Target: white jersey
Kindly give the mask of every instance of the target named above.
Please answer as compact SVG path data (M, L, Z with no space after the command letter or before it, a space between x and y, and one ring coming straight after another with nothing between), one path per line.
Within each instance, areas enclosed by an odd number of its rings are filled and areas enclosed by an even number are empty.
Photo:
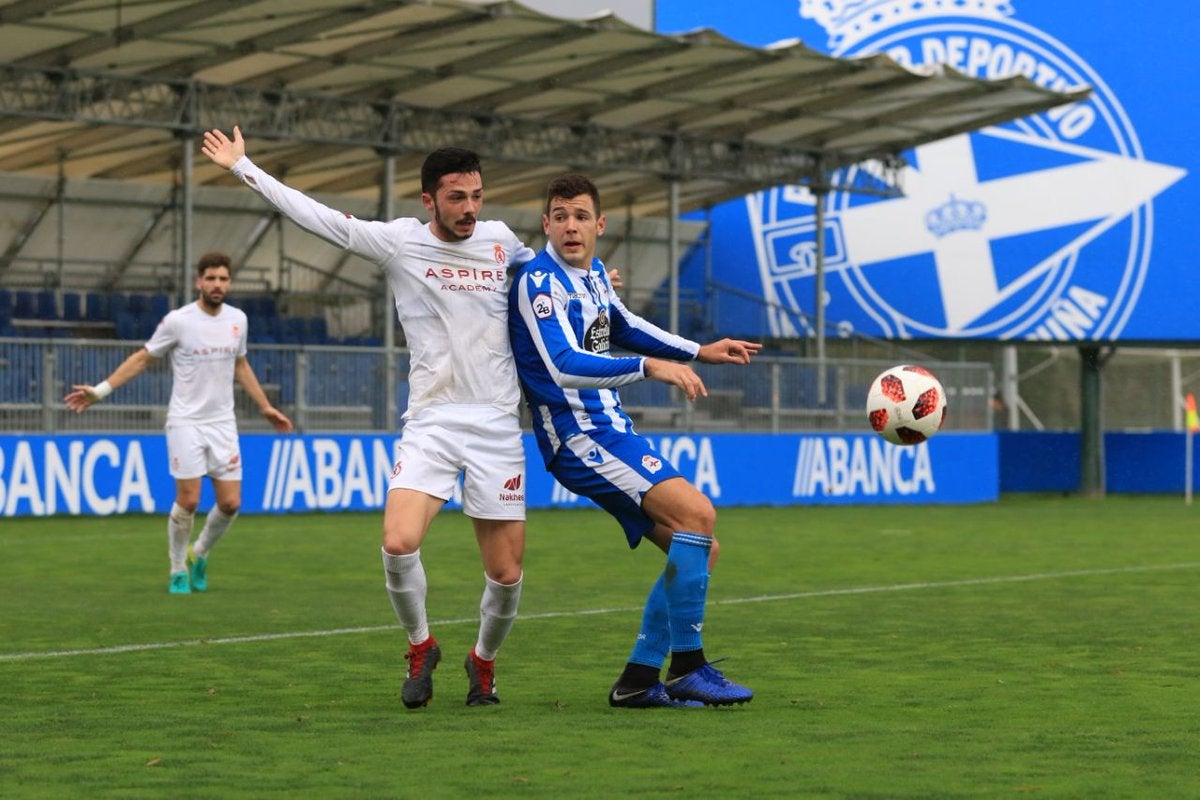
M502 221L478 221L470 239L447 243L434 236L428 225L414 218L400 218L387 222L360 220L326 206L279 182L245 157L233 165L232 172L298 225L332 243L377 263L385 272L411 352L407 418L426 406L445 404L485 404L517 415L520 397L507 329L507 269L532 259L534 255Z
M247 317L243 311L223 303L215 316L202 310L197 301L170 312L164 317L145 347L152 357L161 358L169 354L173 373L173 386L167 414L166 427L235 421L233 391L234 371L237 358L245 356L247 351Z

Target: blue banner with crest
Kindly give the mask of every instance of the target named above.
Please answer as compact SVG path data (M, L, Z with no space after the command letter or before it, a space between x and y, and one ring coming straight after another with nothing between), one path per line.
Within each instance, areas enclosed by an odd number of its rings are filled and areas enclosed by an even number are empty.
M985 0L751 0L729 3L657 0L656 28L666 34L706 27L755 47L791 38L843 59L882 53L911 68L940 63L980 79L1021 75L1047 88L1094 87L1089 99L1026 118L925 145L905 154L904 197L887 199L835 190L823 200L827 336L861 334L892 339L967 338L1020 341L1159 341L1200 339L1200 317L1194 310L1199 281L1192 263L1191 220L1200 199L1194 175L1200 155L1189 137L1200 58L1194 47L1194 5L1177 0L1146 4ZM817 238L815 198L806 188L785 185L713 209L712 260L695 253L685 265L683 284L721 298L710 304L718 330L748 336L805 337L813 334ZM835 184L852 185L856 168L834 175Z

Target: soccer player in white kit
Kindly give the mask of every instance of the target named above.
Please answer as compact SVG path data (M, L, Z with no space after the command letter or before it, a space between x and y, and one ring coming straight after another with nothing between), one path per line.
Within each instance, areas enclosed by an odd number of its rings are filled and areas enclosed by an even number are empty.
M397 618L408 636L408 671L400 694L410 709L427 705L432 696L432 673L442 654L429 629L426 605L427 581L419 550L433 519L453 493L460 472L463 476L463 510L472 520L485 572L478 639L464 662L468 677L467 705L497 704L493 662L515 619L521 592L525 518L525 465L519 418L519 391L507 331L507 270L535 256L503 222L478 220L484 190L478 155L459 148L442 148L428 155L422 168L422 202L432 215L428 224L411 217L385 221L363 221L326 206L279 182L247 158L240 129L234 126L232 140L219 130L206 132L201 152L234 174L295 223L326 240L378 264L385 272L410 349L409 401L398 458L393 470L384 513L382 555L387 591Z
M283 434L292 430L292 422L270 403L247 360L247 318L244 312L224 303L231 281L229 256L216 252L203 255L197 264L197 301L167 313L146 345L128 357L107 379L94 386L76 384L64 400L71 410L80 413L138 375L159 358L170 355L174 381L165 425L170 472L176 483L176 497L168 518L169 592L176 595L207 591L208 554L229 528L240 509L242 465L234 408L233 381L237 380L275 429ZM189 553L189 547L204 474L212 480L216 502Z

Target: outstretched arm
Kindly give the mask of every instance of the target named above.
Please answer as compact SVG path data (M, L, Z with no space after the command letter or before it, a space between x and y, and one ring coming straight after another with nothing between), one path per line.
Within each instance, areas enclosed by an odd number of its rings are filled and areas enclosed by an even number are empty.
M609 311L612 329L612 342L629 351L643 355L678 361L690 361L696 358L700 344L662 329L628 310L614 291L609 297Z
M235 363L235 378L259 408L262 415L280 433L291 433L293 426L289 418L271 404L260 384L247 359L243 356L238 358Z
M359 219L330 207L279 181L267 173L246 156L246 145L239 126L234 126L232 139L219 129L205 131L201 152L214 163L230 171L273 206L298 225L338 247L349 250L377 263L381 263L394 253L399 244L395 234L386 223Z
M715 364L729 363L736 364L748 364L752 356L758 353L763 345L759 343L726 338L701 346L696 359L704 363Z
M644 367L646 376L676 386L684 391L689 401L693 401L699 396L707 397L707 391L699 375L688 365L677 362L648 357ZM728 363L737 364L748 364L752 356L758 353L762 344L726 338L700 347L695 359L704 363L717 364Z
M73 391L65 396L64 400L68 408L76 413L81 413L95 403L100 401L114 390L128 382L140 374L155 360L146 349L142 348L132 354L106 379L95 385L72 385Z

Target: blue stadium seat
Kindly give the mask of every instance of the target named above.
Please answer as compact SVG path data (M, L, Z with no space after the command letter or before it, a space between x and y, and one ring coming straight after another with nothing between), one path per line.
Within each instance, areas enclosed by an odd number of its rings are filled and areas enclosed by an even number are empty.
M7 289L0 288L0 312L7 310L11 313L13 306L13 295L11 291Z
M77 322L83 320L83 298L78 292L64 292L62 298L62 319L66 321Z
M147 310L135 315L137 338L142 340L149 339L154 333L161 318L157 316L152 312Z
M301 317L289 317L284 319L284 335L283 342L291 344L298 344L303 343L308 339L307 320Z
M128 296L122 293L112 293L109 297L109 311L113 320L116 320L120 315L130 313L130 305Z
M59 316L57 300L53 291L47 290L43 290L37 293L36 302L36 318L43 320L58 320Z
M34 292L26 290L18 290L14 296L13 314L14 318L23 319L31 319L36 317L36 301Z
M165 293L157 293L151 296L149 303L149 311L155 316L156 322L166 315L171 310L171 301L169 296Z
M255 344L273 344L278 342L270 326L262 324L256 325L252 320L249 325L249 329L248 342Z
M85 316L88 321L105 321L109 319L109 299L107 295L96 292L88 292L85 301Z
M138 330L136 317L126 311L115 314L115 326L117 338L123 340L132 340L138 338Z

